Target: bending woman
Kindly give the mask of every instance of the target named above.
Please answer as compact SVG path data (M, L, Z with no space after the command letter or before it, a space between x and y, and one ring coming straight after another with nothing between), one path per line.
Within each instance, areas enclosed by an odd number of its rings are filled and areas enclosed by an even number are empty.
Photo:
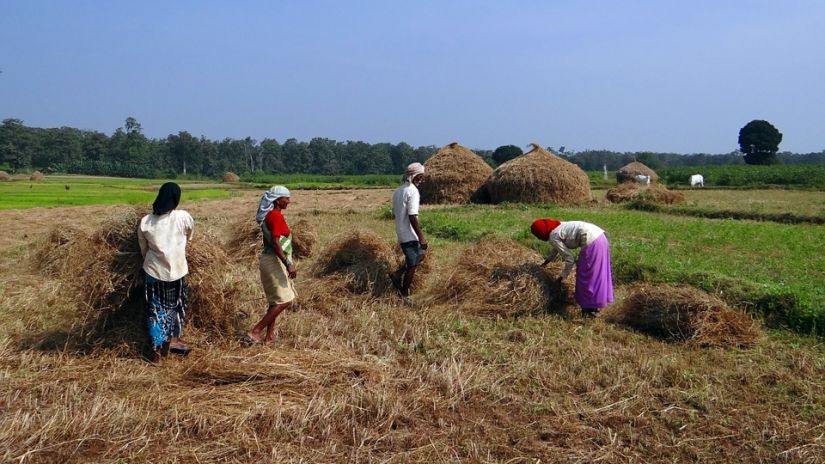
M176 209L180 200L181 190L177 184L169 182L161 186L153 205L153 212L142 218L137 231L138 240L143 260L143 266L150 347L149 360L157 363L162 355L169 351L180 354L186 354L191 350L181 339L183 331L188 290L185 279L188 272L188 266L186 258L186 244L192 237L194 226L193 218L188 212Z
M531 224L531 231L539 240L550 242L551 248L549 256L541 265L545 266L558 255L563 256L564 266L559 278L560 281L568 275L576 263L576 278L575 297L576 303L580 305L585 316L593 317L602 309L614 301L609 243L604 231L597 226L583 221L569 221L561 222L551 219L538 219ZM575 248L581 248L577 264L571 249Z
M261 280L267 300L268 308L267 312L248 334L249 341L256 343L271 343L274 338L274 323L279 314L290 306L296 295L293 280L298 273L292 258L292 241L291 232L283 216L282 210L286 210L290 202L290 192L285 186L275 186L265 193L259 206L258 217L263 211L265 215L261 224L264 246L259 261L259 267Z

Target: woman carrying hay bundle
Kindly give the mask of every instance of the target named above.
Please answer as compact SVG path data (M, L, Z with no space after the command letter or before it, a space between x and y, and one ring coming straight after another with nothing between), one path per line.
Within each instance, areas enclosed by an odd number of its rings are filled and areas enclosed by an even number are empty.
M150 344L149 361L159 362L161 355L169 351L184 355L190 351L189 346L181 340L183 330L188 292L185 277L188 273L188 266L186 258L186 245L192 236L194 225L193 217L186 211L176 209L180 200L181 190L177 184L170 182L162 185L153 204L153 211L141 219L137 232L138 241L143 259L143 266Z
M545 266L558 255L563 256L564 266L559 277L560 282L570 273L576 261L571 249L581 247L576 269L575 301L581 306L583 315L593 317L603 308L614 301L609 243L603 229L592 224L581 221L569 221L561 222L551 219L538 219L531 224L531 231L538 239L549 242L551 246L550 256L541 264Z
M405 258L405 263L396 271L390 274L390 279L403 298L409 297L416 270L425 257L428 243L423 234L418 219L420 196L417 186L423 181L425 168L422 164L417 162L409 164L402 179L402 185L394 191L392 201L392 210L395 220L395 227L398 241Z
M259 259L259 267L261 280L268 303L267 313L247 334L247 343L271 343L274 338L274 323L276 318L291 305L296 296L293 280L298 273L292 258L292 239L291 232L281 212L286 209L290 202L290 192L285 186L274 186L262 196L256 218L261 224L264 247Z

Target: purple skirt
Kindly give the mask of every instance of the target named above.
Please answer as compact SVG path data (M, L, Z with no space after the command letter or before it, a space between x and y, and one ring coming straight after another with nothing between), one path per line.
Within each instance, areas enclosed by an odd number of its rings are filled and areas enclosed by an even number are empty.
M575 300L582 308L604 308L614 301L609 243L604 233L601 236L589 245L583 247L579 255L576 267L576 277Z

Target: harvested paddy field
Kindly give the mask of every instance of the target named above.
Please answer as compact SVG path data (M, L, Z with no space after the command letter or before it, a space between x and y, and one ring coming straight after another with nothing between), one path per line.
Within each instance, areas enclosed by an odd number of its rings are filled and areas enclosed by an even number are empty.
M138 293L111 310L83 298L69 262L62 274L43 263L56 217L77 242L91 237L130 207L102 206L0 211L0 225L5 232L0 245L0 458L4 462L691 462L825 462L825 350L820 339L761 329L742 347L709 346L653 335L611 321L610 315L635 287L618 286L617 303L596 320L584 320L573 310L534 310L536 302L567 301L562 293L543 284L547 276L533 267L542 255L514 240L509 228L499 243L460 228L478 214L484 223L511 208L479 206L461 210L423 208L422 224L431 226L432 261L412 306L390 293L352 290L348 280L319 272L344 233L368 229L375 248L392 247L394 228L386 213L391 190L294 191L286 217L290 224L305 220L317 234L316 253L298 263L298 304L278 318L274 346L243 347L238 341L265 309L255 258L226 246L254 213L260 192L243 192L229 199L182 203L196 220L195 240L209 240L226 253L219 263L197 261L198 273L221 272L216 287L232 288L229 324L211 324L216 316L192 306L194 320L185 336L196 348L187 358L170 357L157 366L146 364L138 354L143 330ZM522 223L526 214L588 214L619 232L618 219L595 207L591 210L532 210L513 214L513 223ZM489 241L507 253L473 260ZM474 262L490 272L469 274ZM625 246L621 237L611 237L615 249ZM531 305L528 311L516 310L523 300ZM483 293L496 288L496 299ZM66 259L55 250L52 259Z

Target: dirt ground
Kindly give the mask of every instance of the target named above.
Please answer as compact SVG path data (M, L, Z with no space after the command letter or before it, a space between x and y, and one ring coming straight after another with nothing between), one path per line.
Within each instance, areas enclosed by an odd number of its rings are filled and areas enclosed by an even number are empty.
M93 205L89 206L0 210L0 250L21 246L48 232L63 220L70 219L73 226L81 227L86 226L92 228L102 220L119 210L128 207L121 205ZM384 205L389 205L392 193L392 189L353 189L351 190L293 190L289 211L300 212L315 210L323 211L372 209ZM230 223L238 220L245 215L254 215L262 192L250 189L228 199L195 201L191 202L183 201L180 207L190 212L194 217L218 223ZM151 205L146 205L147 213Z

